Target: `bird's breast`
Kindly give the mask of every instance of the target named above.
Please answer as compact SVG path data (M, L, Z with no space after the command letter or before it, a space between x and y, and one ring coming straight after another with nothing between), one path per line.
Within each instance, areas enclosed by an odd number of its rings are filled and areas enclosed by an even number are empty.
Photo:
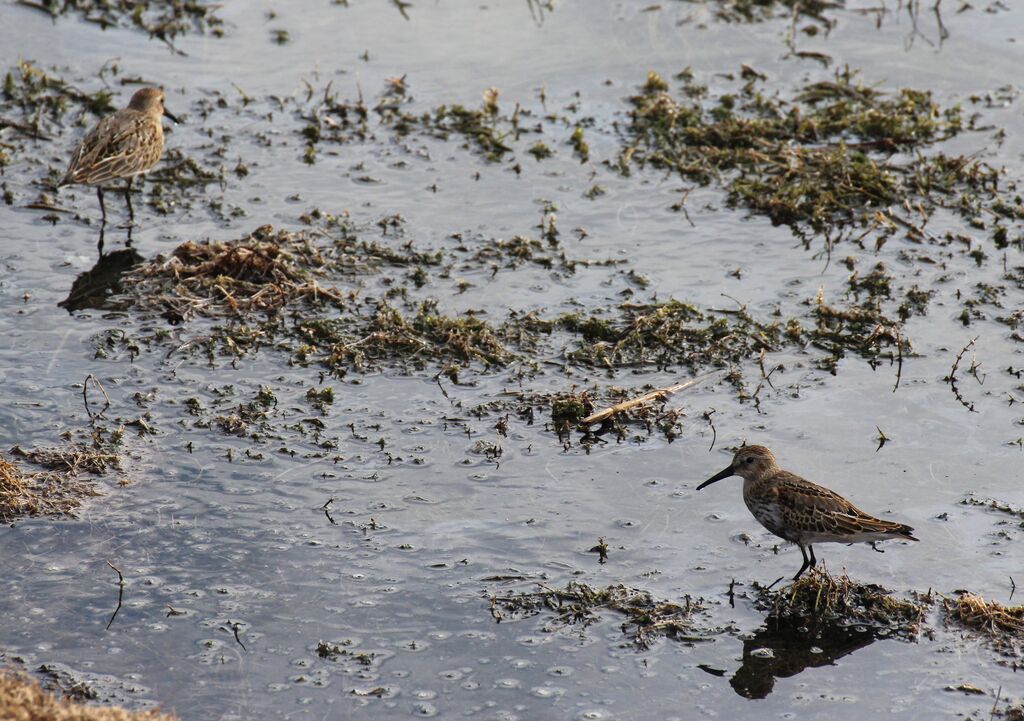
M759 523L772 533L788 541L797 542L799 533L787 522L785 510L779 502L777 494L752 494L744 493L744 499L745 503L751 513Z

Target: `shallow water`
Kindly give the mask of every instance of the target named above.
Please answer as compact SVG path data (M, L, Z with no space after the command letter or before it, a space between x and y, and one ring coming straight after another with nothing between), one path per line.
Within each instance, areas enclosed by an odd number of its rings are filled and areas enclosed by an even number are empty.
M0 531L0 569L7 580L0 651L29 665L56 664L128 707L159 704L186 719L472 717L490 719L784 718L826 713L833 718L955 718L1024 695L1018 676L979 642L946 632L911 643L881 639L804 670L797 661L746 699L729 684L744 657L744 639L763 625L750 586L796 570L800 555L759 528L740 501L737 478L696 494L695 485L729 462L722 448L747 440L772 446L785 466L915 527L920 544L818 548L829 568L903 592L966 589L1005 603L1019 571L1019 528L993 513L959 503L968 493L1024 507L1019 481L1021 420L1020 381L1003 370L1024 363L1008 328L989 319L962 326L954 291L1001 280L1002 264L952 258L946 268L923 268L899 260L905 242L890 241L876 257L927 282L945 272L945 292L906 325L917 355L905 364L897 393L895 369L847 357L834 377L815 368L808 353L782 351L771 361L786 365L758 411L724 383L708 383L677 398L688 415L684 436L670 444L658 435L583 448L575 437L568 448L543 425L511 417L507 438L467 410L494 399L511 384L506 373L475 373L470 385L440 389L430 373L373 372L332 381L336 401L322 420L341 460L313 456L315 441L283 431L288 420L317 415L303 398L318 376L269 350L231 363L168 359L160 349L96 360L93 339L111 327L142 334L150 322L127 311L65 310L56 305L96 259L96 227L67 217L53 227L23 205L36 197L40 166L15 161L4 175L17 196L0 229L0 320L4 343L2 447L56 444L62 432L87 426L80 385L89 372L101 378L119 418L150 412L157 435L131 438L126 487L110 479L74 520L26 519ZM827 298L843 295L849 271L801 247L787 229L727 207L720 191L699 187L687 199L692 226L668 208L686 184L652 169L621 177L598 162L618 152L611 126L650 68L669 76L687 66L708 85L745 63L793 86L830 74L814 61L785 57L786 20L744 25L717 22L705 5L673 2L648 11L640 3L560 2L541 15L527 3L415 3L406 21L390 3L229 3L222 9L228 35L177 38L183 57L141 33L95 26L9 4L0 7L0 58L55 67L85 90L99 89L99 67L116 56L124 72L166 85L169 107L187 120L168 134L168 146L209 159L209 137L226 137L225 164L243 159L252 172L209 187L164 219L140 207L133 245L147 258L189 239L237 237L264 223L296 228L302 212L348 210L360 224L399 212L415 248L445 248L490 237L536 236L544 200L556 203L563 247L571 258L623 258L658 294L717 308L738 301L765 315L778 305L792 312L823 287ZM383 130L371 142L321 146L314 166L302 162L301 121L287 108L267 119L271 96L298 97L332 83L339 96L376 98L386 78L405 75L418 108L458 102L476 106L485 87L499 87L503 108L513 104L559 112L578 101L580 117L594 117L590 165L581 166L564 143L571 129L546 139L558 155L541 163L520 152L521 175L461 148L462 142L411 137L404 147ZM943 105L1014 83L1020 73L1022 11L976 9L944 17L950 35L940 47L912 34L909 16L892 11L881 24L848 8L828 37L800 38L799 49L825 52L885 88L930 87ZM709 624L723 632L693 645L662 640L647 652L634 649L611 614L591 627L545 632L540 618L493 622L486 596L541 580L556 587L576 578L596 586L625 582L662 598L705 597ZM556 311L613 304L629 281L613 269L583 269L570 276L528 266L512 271L467 270L473 291L458 296L453 282L426 287L451 312L475 308L500 321L507 309ZM266 383L277 391L276 438L258 444L196 425L181 405L185 397L215 408L231 384L230 404L248 400ZM983 131L947 142L948 151L986 154L1024 178L1020 105L984 110L984 123L1007 128L1001 148ZM595 379L612 386L671 383L681 372L592 374L576 369L521 381L531 390L554 390ZM968 413L943 381L958 350L974 337L984 385L965 375L961 387L980 412ZM59 168L81 130L66 128L55 141L34 146L44 162ZM76 187L60 199L87 219L97 212L94 192ZM204 194L245 210L245 217L224 219L205 209ZM230 106L202 121L194 103L220 93ZM124 605L107 631L118 589L108 559L126 575ZM317 655L320 640L352 650L334 661ZM501 444L497 463L473 450L479 439ZM603 536L611 548L606 565L588 550ZM988 698L943 690L964 683L981 687ZM1009 286L1004 305L1020 308L1021 289ZM594 201L581 194L596 181L608 192ZM922 13L920 30L934 43L937 30ZM123 232L107 227L107 247L118 248ZM204 332L199 323L180 329L182 340ZM273 29L287 29L290 43L272 43ZM876 453L877 425L892 440ZM735 608L725 598L732 579L738 583ZM717 440L711 428L700 416L713 407ZM256 100L241 108L236 85ZM1020 266L1019 251L1009 248L1006 263ZM154 393L143 410L131 396Z

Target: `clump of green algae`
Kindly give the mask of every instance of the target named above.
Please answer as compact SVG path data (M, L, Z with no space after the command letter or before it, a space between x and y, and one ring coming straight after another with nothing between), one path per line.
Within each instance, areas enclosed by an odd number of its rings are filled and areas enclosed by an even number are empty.
M755 356L762 349L774 350L783 338L783 331L777 323L762 324L756 321L743 310L728 314L702 311L693 305L675 300L660 303L640 304L623 304L619 309L621 316L610 321L591 315L565 314L557 320L560 326L578 336L577 347L568 353L570 359L586 366L667 368L682 365L695 370L707 366L722 366Z
M651 71L640 93L629 99L633 107L624 133L619 165L626 172L631 162L669 169L700 184L722 183L732 204L769 217L774 223L787 225L808 244L812 235L823 235L830 244L842 238L887 237L900 225L922 234L920 220L904 217L897 208L913 208L926 217L942 206L973 222L984 223L988 210L1000 208L1005 218L1024 219L1020 201L1006 200L998 189L1000 173L979 160L921 151L968 128L959 105L942 109L927 92L907 88L888 95L860 83L849 68L836 73L834 80L807 83L788 100L762 89L764 76L746 67L739 90L710 99L708 89L696 83L688 70L678 74L681 98L671 93L669 82Z

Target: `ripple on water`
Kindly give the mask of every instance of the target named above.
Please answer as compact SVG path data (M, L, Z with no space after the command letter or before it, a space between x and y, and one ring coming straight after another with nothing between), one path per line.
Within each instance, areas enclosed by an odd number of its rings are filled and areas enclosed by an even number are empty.
M553 676L562 677L568 676L574 674L574 669L567 666L554 666L547 669L546 673Z
M524 635L516 638L516 642L525 646L541 646L549 643L553 640L550 636L528 635Z
M490 717L497 721L520 721L522 717L512 711L504 710L498 710Z
M412 713L414 716L425 717L432 717L437 715L438 711L436 705L426 701L413 704L412 709Z

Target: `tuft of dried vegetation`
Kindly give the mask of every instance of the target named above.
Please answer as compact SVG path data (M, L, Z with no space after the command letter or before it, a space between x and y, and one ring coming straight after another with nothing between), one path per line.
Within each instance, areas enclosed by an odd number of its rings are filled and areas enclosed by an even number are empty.
M341 304L343 300L338 289L321 287L316 280L317 271L322 269L330 262L311 244L309 234L274 230L269 226L263 226L241 239L229 241L183 242L167 257L158 257L139 266L123 279L124 285L138 295L138 299L179 320L194 315L210 317L241 317L251 313L274 315L286 305L298 301Z
M673 602L655 600L648 592L621 585L612 585L602 589L596 589L578 581L571 581L563 589L556 589L539 583L537 591L489 596L490 611L497 623L508 617L515 618L535 616L545 612L553 613L552 621L544 627L546 631L570 625L590 626L600 620L599 611L614 611L627 617L620 627L638 648L649 648L656 638L663 636L678 641L695 642L708 640L708 632L697 627L694 616L704 611L704 601L686 596L681 605Z
M1024 605L1009 607L994 601L986 601L982 597L969 592L963 592L954 599L943 598L943 606L947 623L956 625L979 633L986 637L997 650L1007 654L1019 657L1024 650L1022 643L1024 636Z
M111 469L120 469L120 457L110 450L73 444L62 447L40 448L25 450L17 446L10 451L12 455L24 458L30 462L48 469L53 472L77 476L83 473L101 475Z
M0 671L0 718L33 721L175 721L178 717L157 710L141 711L131 711L115 706L96 706L86 705L70 699L58 697L42 689L37 682L18 674Z
M906 638L916 638L929 604L896 597L892 592L876 584L863 584L849 578L845 573L834 577L821 567L812 570L790 585L777 591L761 588L759 602L769 613L769 617L793 621L799 620L809 624L820 622L835 623L858 623L867 625L886 633Z
M34 515L39 505L36 495L29 487L27 480L22 472L5 458L0 457L0 519L7 520L12 517L23 514Z
M93 483L80 477L84 473L99 475L111 468L120 468L118 456L110 452L77 445L70 445L65 447L25 450L15 446L9 454L47 468L43 471L25 472L5 458L0 457L0 521L7 522L22 516L53 515L72 515L85 497L100 495Z
M335 283L343 279L355 283L360 276L386 267L427 266L438 263L437 255L416 252L407 247L400 252L375 242L359 241L348 225L341 224L339 236L330 235L324 230L289 231L266 225L239 239L182 243L167 257L161 256L140 265L122 279L123 287L139 309L161 312L178 321L192 317L253 319L254 315L274 316L289 305L343 308L356 305L356 293L339 290Z

